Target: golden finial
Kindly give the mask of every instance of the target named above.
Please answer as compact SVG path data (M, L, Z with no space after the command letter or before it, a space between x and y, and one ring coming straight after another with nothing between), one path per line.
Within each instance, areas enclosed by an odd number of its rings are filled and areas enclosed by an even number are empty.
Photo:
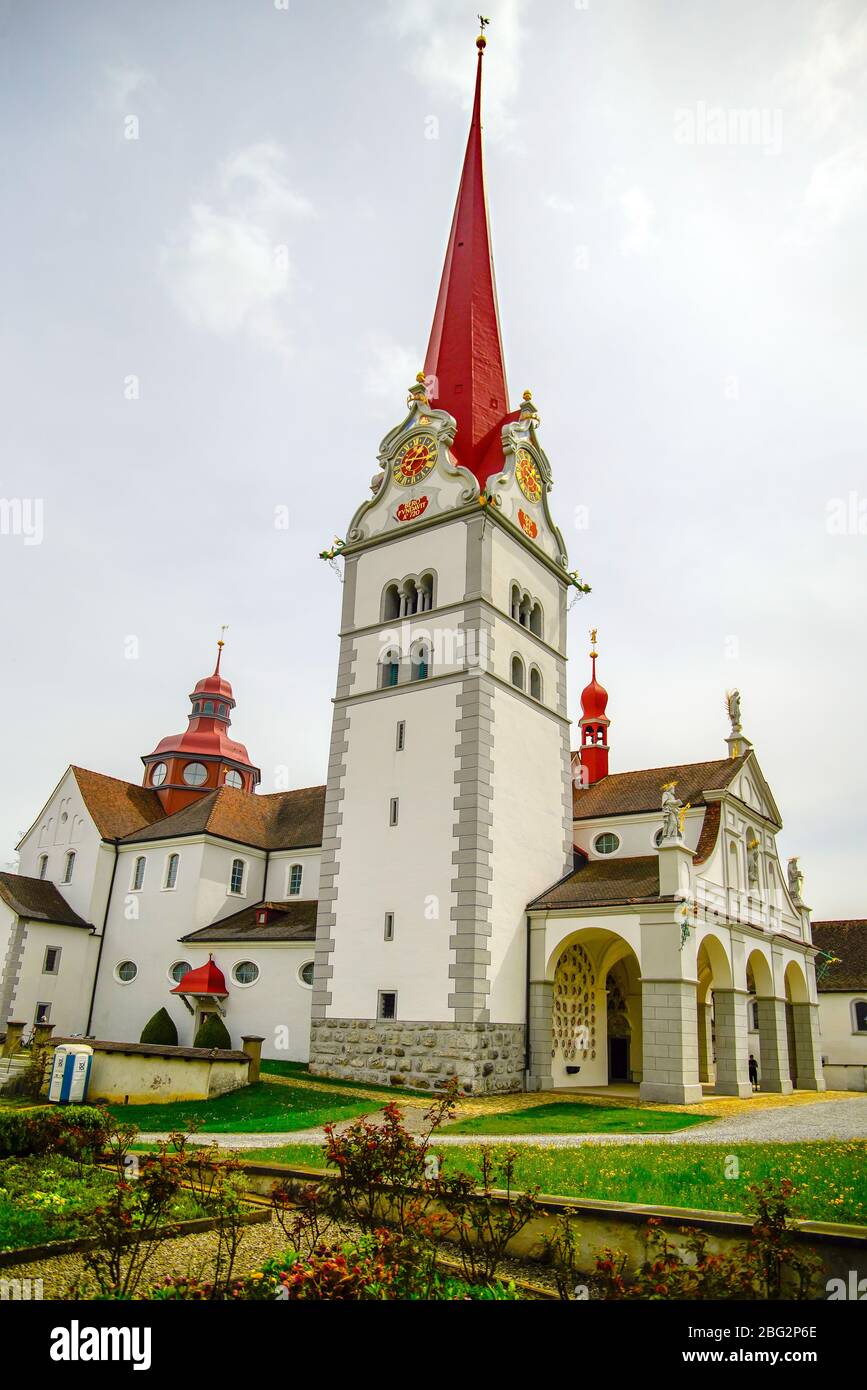
M420 385L426 385L426 377L424 372L419 372L416 377L416 382Z
M532 402L532 391L526 390L523 394L523 400L526 402Z
M490 24L490 19L479 14L479 18L481 31L476 43L477 47L481 53L487 46L487 41L485 35L485 30Z

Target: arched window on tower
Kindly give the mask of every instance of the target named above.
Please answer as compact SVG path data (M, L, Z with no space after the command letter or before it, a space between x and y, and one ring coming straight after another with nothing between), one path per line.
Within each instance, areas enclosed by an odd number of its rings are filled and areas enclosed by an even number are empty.
M420 600L420 611L427 612L433 608L434 604L434 579L433 575L428 573L422 576L419 582Z
M397 584L391 584L386 587L383 595L382 612L383 621L389 621L401 617L401 604L400 593Z
M510 609L513 620L520 621L520 614L521 596L520 591L517 585L513 583L511 591L511 596Z
M520 656L516 655L513 656L511 664L511 682L514 687L522 691L525 689L525 671L524 664Z
M531 609L530 616L529 625L531 632L540 637L543 637L543 612L540 604L536 602Z
M383 689L396 687L399 683L400 653L391 648L383 657L380 664L380 675L379 686Z
M429 674L429 649L423 641L414 646L411 657L412 679L416 681L427 679Z
M532 667L530 671L530 681L529 692L532 698L540 702L542 699L542 679L540 671L536 667Z

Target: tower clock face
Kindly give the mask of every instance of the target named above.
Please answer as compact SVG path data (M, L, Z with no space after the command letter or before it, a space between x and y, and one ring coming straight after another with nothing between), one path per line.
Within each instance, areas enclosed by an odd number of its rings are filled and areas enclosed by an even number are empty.
M432 436L424 435L409 441L400 454L393 468L393 475L396 485L407 487L421 481L431 473L435 465L437 457L437 442Z
M518 453L516 464L516 478L520 489L525 498L530 502L537 503L541 500L543 489L541 475L537 464L527 450L521 449Z

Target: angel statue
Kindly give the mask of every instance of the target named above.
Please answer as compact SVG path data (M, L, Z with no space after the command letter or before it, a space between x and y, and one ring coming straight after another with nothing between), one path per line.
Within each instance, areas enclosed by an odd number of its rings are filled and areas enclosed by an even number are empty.
M662 805L663 823L660 843L678 841L682 838L682 819L683 803L676 797L675 790L677 784L673 782L662 787Z
M739 690L735 689L726 693L726 705L731 725L732 734L735 735L741 732L741 698Z
M758 888L760 880L759 875L759 850L760 848L758 839L751 839L748 844L748 880L750 888Z
M804 876L800 868L798 857L793 857L788 860L787 867L788 885L791 896L796 903L801 903L802 899Z

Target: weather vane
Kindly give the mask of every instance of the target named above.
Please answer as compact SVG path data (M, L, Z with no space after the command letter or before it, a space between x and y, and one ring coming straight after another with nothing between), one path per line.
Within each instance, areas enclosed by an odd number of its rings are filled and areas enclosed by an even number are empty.
M222 625L220 629L220 636L218 642L218 646L222 648L225 644L225 640L224 635L227 630L229 625Z
M482 36L484 36L485 29L489 26L491 22L490 18L482 16L480 13L478 17L479 18Z

